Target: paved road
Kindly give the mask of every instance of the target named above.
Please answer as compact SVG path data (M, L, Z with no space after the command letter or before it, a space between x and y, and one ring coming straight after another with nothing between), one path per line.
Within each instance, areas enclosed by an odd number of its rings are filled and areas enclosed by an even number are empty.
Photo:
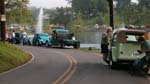
M150 81L145 78L146 77L138 76L134 76L129 74L127 70L122 69L114 70L109 69L103 62L100 56L93 54L82 52L77 50L67 49L62 49L48 48L40 47L22 46L18 46L21 48L31 53L35 56L35 59L29 64L21 68L16 70L0 76L0 84L150 84Z

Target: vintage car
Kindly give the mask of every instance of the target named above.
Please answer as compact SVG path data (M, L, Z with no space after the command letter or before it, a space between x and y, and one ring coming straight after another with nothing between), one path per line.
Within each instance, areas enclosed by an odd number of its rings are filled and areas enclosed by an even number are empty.
M47 33L36 33L38 34L34 34L33 41L32 40L33 45L38 46L45 45L46 46L50 46L51 44L51 39Z
M15 33L15 44L23 44L23 34L21 33Z
M53 29L52 32L53 32L52 37L52 47L55 46L59 46L57 47L64 48L66 46L73 46L75 48L80 48L80 41L76 39L75 38L73 34L74 33L70 33L69 30L65 29Z
M139 37L144 36L145 31L141 30L125 29L117 29L119 30L114 30L112 38L110 44L110 48L107 58L108 56L107 60L107 64L108 62L111 68L117 67L116 66L117 64L121 64L124 63L128 64L132 63L136 60L141 58L145 55L143 54L141 54L137 51L141 49L140 45L137 40Z
M33 39L34 35L28 35L26 39L26 44L29 45L33 45Z

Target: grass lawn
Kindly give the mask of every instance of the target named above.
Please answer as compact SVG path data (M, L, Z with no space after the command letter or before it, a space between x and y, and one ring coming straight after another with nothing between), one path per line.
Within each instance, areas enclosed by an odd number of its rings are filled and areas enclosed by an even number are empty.
M13 45L6 42L0 42L0 73L4 72L5 71L9 70L25 63L31 59L31 56L28 54L19 49Z

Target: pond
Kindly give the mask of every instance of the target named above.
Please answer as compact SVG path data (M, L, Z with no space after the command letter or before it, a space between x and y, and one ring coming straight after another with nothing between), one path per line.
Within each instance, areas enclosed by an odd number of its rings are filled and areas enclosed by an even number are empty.
M101 40L102 32L98 32L86 31L88 32L84 32L80 34L79 39L81 43L81 48L87 48L85 47L89 48L88 47L98 48L99 49L100 48Z

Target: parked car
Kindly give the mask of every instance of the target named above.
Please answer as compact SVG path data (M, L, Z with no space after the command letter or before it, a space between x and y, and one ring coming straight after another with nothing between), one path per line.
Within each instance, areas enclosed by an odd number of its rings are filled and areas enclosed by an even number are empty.
M65 29L53 29L52 32L53 32L52 37L52 46L57 46L61 48L64 48L66 46L73 46L75 48L80 48L80 41L76 39L75 38L74 34L69 32L69 30Z
M21 33L15 33L15 39L14 37L15 41L15 44L23 44L23 34Z
M138 53L138 50L140 50L140 44L139 44L137 39L142 36L144 36L144 34L145 32L141 30L125 29L118 29L120 30L116 30L113 34L111 42L111 46L107 57L108 57L106 62L109 63L110 67L112 68L116 67L117 64L127 63L128 64L132 63L136 60L141 58L145 55L143 54Z
M50 46L51 44L51 39L47 33L36 33L38 34L34 34L33 41L32 40L33 45L38 46L45 45L46 46Z
M35 35L28 35L27 38L27 42L26 40L27 43L25 44L29 45L33 45L33 36Z

